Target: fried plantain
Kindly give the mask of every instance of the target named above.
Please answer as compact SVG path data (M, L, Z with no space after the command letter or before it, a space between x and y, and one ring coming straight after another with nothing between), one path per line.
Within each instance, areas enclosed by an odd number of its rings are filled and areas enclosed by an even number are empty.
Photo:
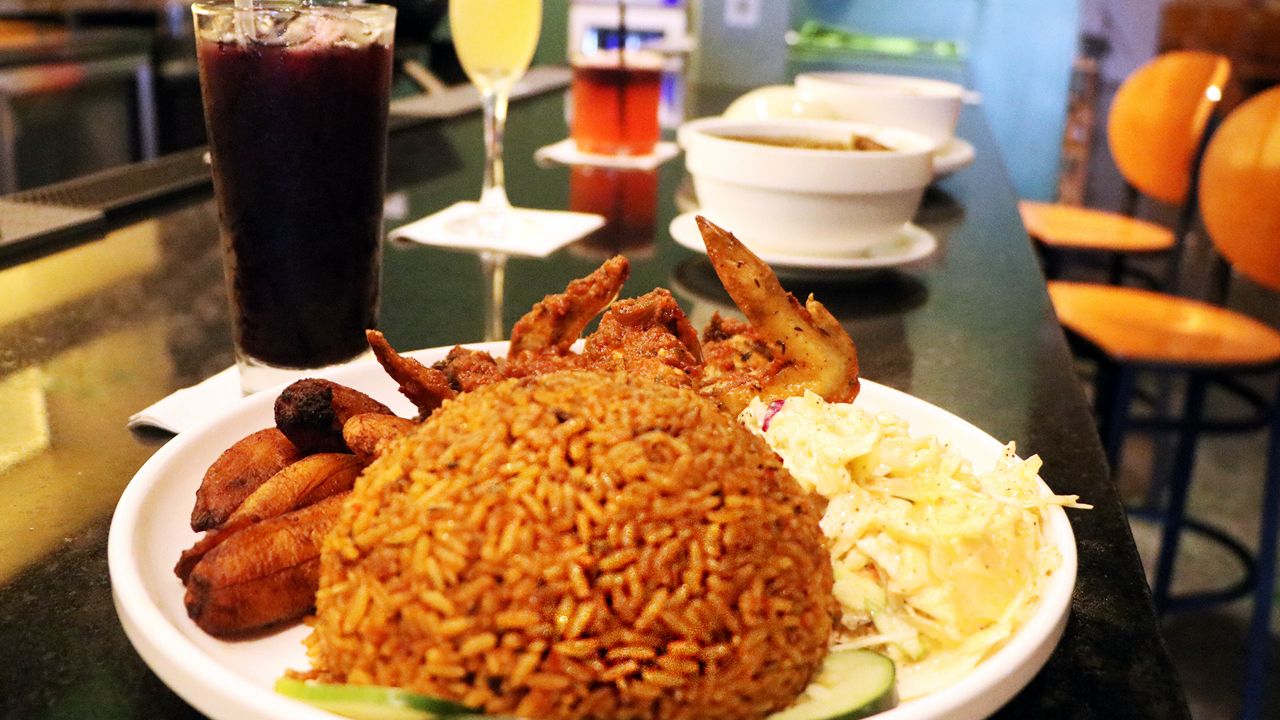
M343 453L319 453L298 460L282 469L257 488L228 518L221 526L210 530L190 548L184 551L174 569L176 575L185 583L194 567L205 555L239 530L252 524L313 504L330 496L350 490L359 474L367 463L355 455ZM363 417L374 418L392 418L410 423L394 416L368 413Z
M372 412L393 414L387 406L359 391L328 380L310 378L297 381L285 388L275 402L274 410L277 427L305 454L325 452L344 452L348 450L342 436L342 425L353 415Z
M277 428L267 428L250 434L227 449L208 469L197 492L191 516L191 527L197 531L210 530L223 524L231 514L257 487L286 466L302 457L302 452Z
M396 416L368 413L351 417L344 426L343 434L347 444L359 459L366 464L372 461L388 443L403 436L419 425L417 422Z
M350 490L366 464L355 455L344 453L317 453L298 460L282 469L257 488L228 518L227 525L233 525L240 521L259 522L307 506L332 495Z
M183 551L174 568L174 574L186 585L192 570L207 553L238 531L252 523L245 521L236 523L225 523L219 527L206 531L202 537L191 547Z
M313 607L319 580L319 557L324 538L337 522L346 492L301 509L238 529L206 554L192 569L187 582L184 601L189 617L206 632L219 637L235 637L299 619Z

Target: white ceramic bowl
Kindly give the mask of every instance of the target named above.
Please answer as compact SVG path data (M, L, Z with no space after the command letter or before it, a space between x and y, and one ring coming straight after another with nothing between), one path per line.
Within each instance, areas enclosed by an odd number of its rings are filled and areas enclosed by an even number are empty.
M793 85L771 85L753 89L734 100L722 114L723 117L735 119L757 119L761 120L797 118L835 120L839 119L832 108L826 103L811 96L803 94Z
M707 118L686 123L677 131L702 215L735 233L750 248L764 252L840 257L858 254L895 237L912 217L932 176L932 140L920 134L900 129L836 121L804 120L740 120L729 118ZM854 133L866 136L892 149L885 151L843 151L784 147L732 140L725 136L790 138L847 139Z
M799 74L794 82L801 94L820 101L832 108L840 119L908 129L927 135L941 148L953 137L965 94L965 88L958 84L920 77L844 72L816 72Z

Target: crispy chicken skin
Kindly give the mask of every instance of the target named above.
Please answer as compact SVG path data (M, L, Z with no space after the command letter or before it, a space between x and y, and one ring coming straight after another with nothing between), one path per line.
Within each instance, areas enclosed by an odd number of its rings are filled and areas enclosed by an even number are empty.
M458 393L467 392L479 387L503 379L503 373L498 363L489 353L457 346L450 351L444 360L435 363L432 367L443 372L452 389Z
M696 331L669 292L660 288L640 297L617 302L606 311L597 330L587 338L580 362L582 368L607 372L620 371L678 387L693 387L699 380L702 358Z
M851 402L858 393L858 361L854 343L831 313L811 295L804 305L782 288L771 268L756 256L730 233L699 216L697 220L710 259L725 288L746 317L760 341L766 344L773 359L769 366L739 374L736 378L723 376L700 391L715 400L727 411L736 414L755 396L770 400L800 395L809 390L832 402Z
M437 388L426 393L431 400L470 390L505 378L534 376L569 369L620 370L676 386L693 387L732 415L742 410L752 398L778 399L811 390L831 401L851 401L858 392L857 348L836 319L812 296L803 306L781 286L772 270L728 232L699 217L699 225L714 268L748 322L714 316L701 339L669 292L660 288L640 297L610 303L630 271L624 257L614 257L585 277L570 282L564 293L548 295L515 324L507 357L495 359L487 353L458 347L431 368L441 374L429 381L384 361L384 366L402 385L431 385ZM586 338L580 355L571 347L591 319L604 308L598 328ZM399 358L380 336L376 346L370 337L379 358Z
M517 359L526 354L565 354L578 339L588 324L616 298L630 271L629 261L623 256L615 256L588 275L570 282L563 293L548 295L515 323L512 329L508 354L508 358Z
M426 419L443 401L455 397L456 393L445 374L436 368L426 366L414 359L402 356L394 350L386 340L382 333L376 330L366 330L367 340L376 358L385 370L397 383L402 394L419 409L419 419Z

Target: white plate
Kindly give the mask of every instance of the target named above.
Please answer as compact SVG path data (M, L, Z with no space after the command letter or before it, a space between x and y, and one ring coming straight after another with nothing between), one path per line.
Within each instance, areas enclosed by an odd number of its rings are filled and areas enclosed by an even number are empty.
M932 234L916 225L907 223L896 237L858 254L838 257L760 252L755 253L781 276L836 279L869 271L895 267L926 258L937 250L937 240ZM676 242L687 249L706 254L706 249L696 224L697 210L680 214L670 223L669 230ZM750 239L737 230L732 231L750 248Z
M225 448L254 429L270 426L275 392L263 392L244 399L236 407L171 440L140 469L122 495L112 521L108 546L109 569L117 612L126 633L140 655L167 685L202 713L218 720L332 720L335 716L273 693L272 685L285 669L308 667L301 642L309 630L300 625L267 637L231 642L213 639L188 619L183 604L183 587L171 570L181 552L198 538L187 523L195 492L206 468ZM977 720L991 714L1029 682L1055 648L1066 622L1076 571L1075 541L1064 511L1054 506L1048 513L1045 533L1062 555L1062 566L1049 578L1041 605L1007 644L958 683L875 716L879 720ZM914 433L935 435L961 452L980 471L993 466L1004 445L956 416L904 393L864 380L857 403L868 410L893 412L909 422ZM328 374L333 380L361 389L406 416L414 412L379 366L372 361L343 367ZM427 364L442 358L450 348L435 348L410 354ZM496 352L505 352L505 342L474 346Z
M962 138L954 137L933 153L933 174L935 179L943 178L971 164L976 156L976 150L972 144Z

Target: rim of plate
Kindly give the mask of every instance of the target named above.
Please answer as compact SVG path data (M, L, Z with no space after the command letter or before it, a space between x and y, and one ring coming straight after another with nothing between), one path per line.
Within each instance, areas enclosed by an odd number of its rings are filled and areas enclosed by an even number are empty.
M885 243L897 242L905 238L909 243L904 251L899 253L873 256L834 256L808 255L752 251L762 260L773 267L813 270L845 271L896 267L929 257L938 249L938 239L929 231L912 223L906 223L894 238ZM677 215L669 225L669 231L673 239L683 247L706 256L707 252L697 229L695 219L703 211L693 210Z
M247 432L226 425L270 407L282 386L246 397L233 407L174 437L143 464L126 487L113 514L108 541L108 565L116 611L130 641L149 666L171 689L204 714L225 720L295 718L302 720L331 720L337 716L280 695L230 670L188 637L162 612L156 590L146 582L141 561L144 554L133 551L140 539L137 533L148 499L173 479L163 471L185 454L211 452L203 444L219 432L240 438ZM1047 581L1037 609L1002 647L953 684L874 716L879 720L976 720L987 717L1019 692L1044 665L1065 629L1076 577L1077 557L1074 535L1064 509L1055 506L1048 508L1043 532L1061 553L1061 563ZM941 427L953 445L992 455L1005 445L968 421L912 395L863 378L859 400L873 406L889 406L908 420L914 433L935 434ZM364 360L321 375L341 382L360 379L377 367L373 360ZM406 353L427 362L442 357L453 345ZM464 345L498 354L505 352L505 341ZM175 559L182 548L172 548ZM1043 493L1050 489L1040 480Z
M933 158L933 169L935 180L945 177L971 164L976 158L976 148L968 141L959 137L952 137L949 141L935 152Z

